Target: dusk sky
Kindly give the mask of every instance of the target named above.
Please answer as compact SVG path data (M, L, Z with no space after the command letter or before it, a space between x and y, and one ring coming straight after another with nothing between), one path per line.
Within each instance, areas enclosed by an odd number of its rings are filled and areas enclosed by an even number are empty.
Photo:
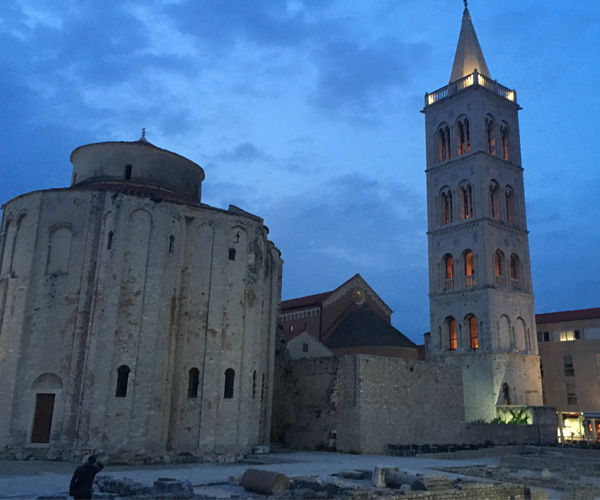
M393 310L393 325L419 344L429 325L425 176L424 95L448 84L463 13L461 0L158 0L154 1L96 0L7 0L0 12L1 77L0 82L0 205L27 191L68 186L71 176L70 151L92 142L137 140L145 126L149 142L189 158L204 167L203 202L224 209L231 203L263 218L284 260L283 299L332 290L358 272ZM600 306L600 159L600 3L528 0L470 1L469 10L492 77L518 93L520 124L535 305L537 313Z

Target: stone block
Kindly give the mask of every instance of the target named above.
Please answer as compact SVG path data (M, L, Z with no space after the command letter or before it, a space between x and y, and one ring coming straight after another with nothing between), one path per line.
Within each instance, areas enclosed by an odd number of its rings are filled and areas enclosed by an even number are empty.
M385 479L387 472L397 472L399 468L395 467L385 467L379 466L374 469L372 476L372 480L374 485L379 488L383 488L386 487L386 483Z
M270 446L268 445L258 445L253 447L252 453L256 455L270 454Z
M173 478L158 478L154 483L154 489L157 494L169 496L173 498L186 499L195 497L192 485L189 481L172 479Z

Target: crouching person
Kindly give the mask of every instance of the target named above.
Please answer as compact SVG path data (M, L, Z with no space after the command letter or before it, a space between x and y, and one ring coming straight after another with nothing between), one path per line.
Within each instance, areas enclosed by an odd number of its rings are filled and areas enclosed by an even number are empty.
M103 464L97 461L96 457L91 455L85 463L77 467L70 482L69 495L73 496L75 500L90 500L92 497L92 488L95 476L99 472L104 468Z

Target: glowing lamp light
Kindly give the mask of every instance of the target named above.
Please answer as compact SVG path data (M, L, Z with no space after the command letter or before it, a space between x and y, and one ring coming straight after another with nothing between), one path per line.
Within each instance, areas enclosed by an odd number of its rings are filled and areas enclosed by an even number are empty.
M508 99L512 101L514 101L515 97L514 95L514 91L510 91L507 96L507 100Z
M483 86L485 83L484 77L480 74L478 76L478 84Z

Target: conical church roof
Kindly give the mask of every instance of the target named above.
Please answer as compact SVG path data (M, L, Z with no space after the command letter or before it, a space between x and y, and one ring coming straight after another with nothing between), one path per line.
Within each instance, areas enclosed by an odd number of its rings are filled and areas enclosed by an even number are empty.
M469 10L465 7L463 15L461 29L450 80L451 83L473 73L476 69L481 74L491 79L491 77L475 32Z

